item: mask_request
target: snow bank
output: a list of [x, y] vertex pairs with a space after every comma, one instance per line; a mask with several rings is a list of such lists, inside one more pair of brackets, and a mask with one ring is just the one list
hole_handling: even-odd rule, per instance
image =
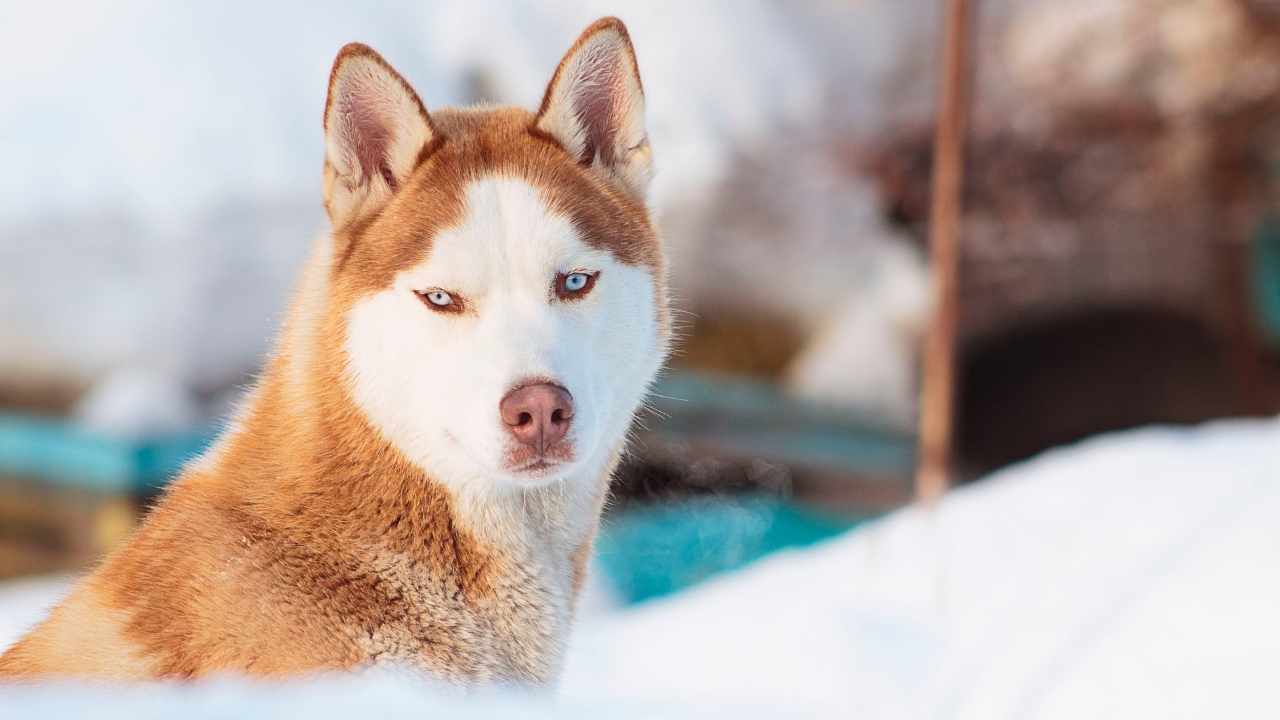
[[350, 720], [354, 717], [433, 717], [489, 719], [494, 717], [621, 719], [735, 717], [743, 719], [805, 717], [786, 706], [772, 708], [737, 704], [696, 706], [656, 702], [633, 702], [623, 705], [613, 702], [556, 701], [553, 697], [510, 691], [496, 691], [466, 694], [399, 673], [377, 673], [359, 677], [324, 677], [283, 685], [224, 680], [194, 686], [168, 685], [125, 688], [72, 686], [64, 685], [41, 688], [5, 688], [0, 695], [0, 710], [17, 712], [13, 717], [52, 718], [93, 718], [97, 720], [134, 720], [180, 718], [193, 720], [260, 717]]
[[1280, 645], [1280, 571], [1280, 420], [1219, 422], [1194, 429], [1151, 429], [1111, 435], [1043, 455], [948, 496], [933, 510], [911, 508], [813, 551], [776, 556], [749, 569], [672, 599], [581, 626], [562, 689], [568, 698], [668, 698], [804, 704], [872, 717], [1026, 718], [1139, 717], [1247, 717], [1275, 707], [1274, 664]]
[[[1219, 422], [1192, 429], [1148, 429], [1111, 435], [1052, 452], [953, 493], [933, 509], [911, 508], [809, 551], [779, 554], [742, 571], [665, 600], [583, 619], [576, 633], [555, 712], [571, 716], [588, 708], [663, 717], [728, 705], [742, 714], [854, 717], [1037, 718], [1262, 716], [1275, 707], [1274, 662], [1280, 643], [1280, 571], [1280, 420]], [[255, 686], [208, 685], [126, 695], [127, 707], [155, 712], [198, 700], [201, 708], [257, 708], [264, 715], [287, 701], [314, 708], [396, 707], [419, 694], [413, 685], [374, 678], [274, 690]], [[63, 586], [57, 582], [20, 585], [0, 592], [0, 642], [18, 632]], [[32, 715], [72, 717], [85, 702], [101, 708], [121, 699], [102, 689], [86, 695], [56, 687], [4, 698]], [[540, 701], [529, 707], [534, 716], [553, 709]]]

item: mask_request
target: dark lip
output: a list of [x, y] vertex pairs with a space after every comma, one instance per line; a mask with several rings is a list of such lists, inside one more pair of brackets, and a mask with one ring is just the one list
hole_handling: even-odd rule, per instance
[[516, 473], [535, 472], [544, 470], [564, 464], [565, 462], [548, 458], [540, 458], [510, 469]]
[[[574, 460], [571, 450], [567, 457], [559, 457], [549, 454], [527, 460], [519, 465], [506, 467], [506, 471], [514, 474], [535, 473], [547, 470], [557, 466], [569, 464]], [[468, 449], [450, 432], [446, 428], [443, 435], [466, 453]], [[550, 449], [552, 453], [557, 452], [561, 446], [558, 444]]]
[[508, 452], [506, 459], [506, 468], [508, 472], [518, 473], [543, 471], [556, 466], [565, 464], [573, 461], [575, 455], [572, 444], [568, 442], [558, 442], [539, 454], [531, 448], [527, 447], [515, 448]]

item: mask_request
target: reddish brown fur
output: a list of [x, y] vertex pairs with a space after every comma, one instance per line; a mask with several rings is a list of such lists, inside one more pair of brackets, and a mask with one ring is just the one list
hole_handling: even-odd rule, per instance
[[569, 59], [597, 32], [607, 30], [615, 32], [621, 37], [626, 49], [625, 57], [629, 60], [630, 70], [634, 75], [636, 82], [643, 93], [643, 85], [636, 60], [634, 48], [628, 31], [622, 21], [615, 17], [605, 17], [597, 20], [584, 30], [558, 65], [542, 99], [537, 114], [541, 116], [547, 112], [551, 101], [552, 90], [560, 80]]
[[[550, 206], [571, 218], [589, 243], [613, 252], [622, 262], [649, 266], [664, 298], [661, 248], [642, 202], [532, 128], [536, 116], [519, 109], [441, 110], [429, 118], [434, 135], [407, 181], [376, 214], [334, 232], [332, 255], [318, 259], [319, 284], [302, 288], [288, 324], [237, 432], [228, 435], [211, 460], [184, 471], [128, 543], [112, 555], [34, 630], [0, 658], [0, 678], [70, 675], [121, 678], [193, 678], [223, 671], [272, 676], [367, 665], [385, 658], [408, 660], [445, 678], [545, 680], [554, 619], [536, 601], [538, 589], [520, 557], [480, 541], [462, 522], [449, 494], [379, 435], [353, 403], [344, 374], [345, 313], [359, 298], [387, 286], [397, 272], [422, 260], [435, 234], [460, 220], [465, 184], [492, 173], [521, 177], [542, 190]], [[568, 559], [573, 593], [580, 588], [592, 542], [589, 535]], [[338, 58], [373, 52], [362, 46], [346, 46]], [[667, 333], [666, 304], [659, 304], [659, 322]]]
[[[626, 49], [624, 56], [630, 67], [621, 70], [632, 74], [643, 95], [643, 87], [635, 57], [634, 48], [625, 25], [615, 17], [606, 17], [596, 21], [583, 32], [558, 66], [543, 96], [537, 113], [539, 117], [547, 113], [551, 103], [554, 89], [561, 80], [568, 61], [597, 31], [611, 31], [617, 33]], [[598, 150], [601, 154], [601, 159], [606, 162], [612, 161], [613, 149], [609, 143], [599, 142], [602, 131], [598, 125], [588, 126], [588, 141], [579, 159], [582, 164], [590, 164]], [[583, 116], [602, 118], [610, 117], [616, 112], [616, 108], [608, 106], [608, 94], [601, 94], [596, 97], [607, 107], [597, 108], [597, 112], [581, 112]], [[609, 84], [616, 85], [620, 79], [615, 77], [608, 80]], [[553, 140], [535, 129], [536, 133]]]

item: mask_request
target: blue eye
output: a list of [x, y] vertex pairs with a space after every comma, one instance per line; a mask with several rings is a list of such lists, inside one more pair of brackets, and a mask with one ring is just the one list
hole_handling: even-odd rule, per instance
[[562, 300], [578, 300], [590, 293], [598, 278], [600, 272], [575, 272], [557, 275], [553, 286], [556, 296]]
[[465, 308], [465, 301], [460, 297], [439, 288], [433, 288], [427, 290], [417, 291], [416, 294], [424, 304], [433, 311], [449, 313], [461, 313]]

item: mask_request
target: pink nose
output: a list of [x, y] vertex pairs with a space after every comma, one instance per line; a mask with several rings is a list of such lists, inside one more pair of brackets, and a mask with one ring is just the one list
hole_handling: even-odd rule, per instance
[[568, 430], [574, 413], [572, 396], [565, 388], [546, 382], [521, 386], [510, 392], [501, 400], [499, 408], [503, 422], [518, 441], [535, 449], [539, 455], [564, 437]]

